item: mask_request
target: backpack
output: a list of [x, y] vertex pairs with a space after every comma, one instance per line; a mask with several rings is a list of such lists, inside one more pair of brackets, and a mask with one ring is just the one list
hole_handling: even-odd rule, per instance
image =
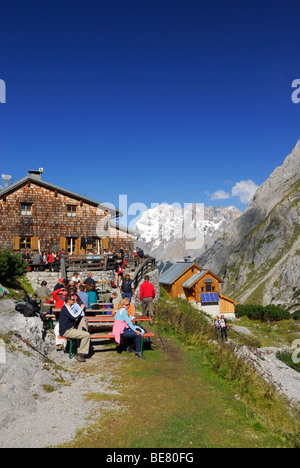
[[25, 316], [26, 318], [39, 316], [39, 308], [38, 304], [34, 301], [30, 299], [28, 302], [18, 302], [15, 307], [15, 310], [19, 312]]

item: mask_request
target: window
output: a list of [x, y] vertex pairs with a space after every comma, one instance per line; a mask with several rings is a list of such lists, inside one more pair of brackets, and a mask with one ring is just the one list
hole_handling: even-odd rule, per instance
[[32, 216], [32, 204], [21, 204], [21, 216]]
[[19, 248], [21, 249], [25, 249], [26, 250], [31, 249], [31, 237], [21, 237], [20, 240]]
[[212, 285], [210, 284], [206, 284], [206, 292], [211, 292], [212, 290]]
[[93, 238], [92, 249], [93, 250], [97, 250], [98, 253], [100, 253], [100, 239], [98, 238]]
[[72, 254], [75, 253], [76, 247], [76, 238], [67, 238], [67, 250], [68, 254]]
[[77, 217], [77, 206], [75, 205], [69, 205], [66, 207], [66, 211], [67, 217], [68, 217], [72, 218]]

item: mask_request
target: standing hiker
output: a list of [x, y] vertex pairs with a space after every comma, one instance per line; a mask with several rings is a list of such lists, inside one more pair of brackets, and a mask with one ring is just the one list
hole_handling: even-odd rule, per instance
[[131, 303], [132, 298], [134, 295], [133, 281], [130, 279], [130, 275], [128, 274], [127, 273], [124, 279], [123, 279], [120, 287], [120, 291], [122, 295], [122, 299], [125, 299], [123, 298], [128, 297]]
[[227, 342], [228, 338], [228, 329], [229, 331], [228, 323], [224, 316], [225, 315], [222, 315], [220, 321], [221, 333], [222, 341], [224, 341], [224, 338]]
[[217, 334], [217, 339], [219, 340], [221, 337], [221, 328], [219, 318], [220, 317], [216, 316], [213, 323], [214, 326]]
[[153, 326], [154, 313], [153, 308], [153, 303], [156, 296], [156, 292], [154, 286], [149, 280], [149, 276], [147, 274], [144, 278], [144, 283], [141, 284], [140, 289], [140, 294], [139, 299], [142, 305], [143, 309], [143, 316], [147, 316], [151, 317], [150, 326]]

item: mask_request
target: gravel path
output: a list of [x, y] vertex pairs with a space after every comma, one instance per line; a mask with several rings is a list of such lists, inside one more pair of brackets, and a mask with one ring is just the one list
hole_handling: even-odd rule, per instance
[[[120, 408], [113, 404], [107, 396], [116, 394], [112, 381], [116, 377], [120, 363], [119, 355], [113, 351], [115, 346], [108, 347], [97, 346], [95, 354], [85, 363], [80, 363], [74, 359], [69, 360], [68, 354], [56, 351], [54, 338], [50, 335], [45, 342], [40, 341], [41, 331], [41, 321], [37, 319], [25, 319], [19, 314], [0, 314], [0, 329], [3, 334], [9, 330], [10, 343], [5, 345], [5, 362], [0, 362], [0, 448], [42, 448], [66, 443], [74, 438], [78, 429], [88, 428], [103, 411], [119, 412]], [[24, 339], [29, 341], [37, 348], [40, 343], [40, 348], [34, 351], [23, 341], [18, 338], [17, 332], [21, 334]], [[91, 393], [104, 395], [104, 399], [88, 399], [84, 396]], [[46, 361], [38, 351], [42, 353], [47, 352], [47, 357], [61, 367], [57, 367]]]
[[91, 400], [87, 401], [83, 396], [87, 393], [101, 393], [112, 394], [108, 384], [101, 381], [101, 376], [92, 375], [83, 377], [79, 374], [76, 380], [69, 386], [64, 386], [59, 390], [48, 394], [42, 399], [37, 400], [35, 408], [31, 407], [30, 412], [25, 412], [6, 428], [2, 428], [0, 432], [0, 446], [3, 448], [41, 448], [58, 445], [68, 442], [74, 438], [78, 429], [86, 428], [93, 423], [95, 417], [99, 416], [102, 410], [117, 411], [110, 402], [98, 402]]

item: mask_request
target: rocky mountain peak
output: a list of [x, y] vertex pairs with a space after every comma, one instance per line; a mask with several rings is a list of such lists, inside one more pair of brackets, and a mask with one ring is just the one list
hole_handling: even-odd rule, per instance
[[204, 268], [210, 268], [222, 277], [225, 281], [226, 288], [225, 292], [241, 302], [273, 303], [283, 305], [292, 310], [300, 307], [300, 200], [300, 139], [293, 151], [285, 159], [282, 166], [276, 168], [265, 183], [258, 189], [244, 213], [229, 225], [222, 237], [217, 240], [214, 246], [201, 255], [198, 261]]
[[[242, 213], [235, 206], [225, 207], [204, 207], [204, 213], [201, 206], [194, 205], [184, 208], [164, 204], [144, 212], [141, 218], [134, 228], [140, 233], [138, 244], [145, 252], [154, 256], [156, 260], [167, 261], [174, 263], [181, 260], [184, 256], [189, 255], [193, 258], [199, 255], [206, 249], [210, 247], [228, 225]], [[188, 250], [187, 245], [187, 241], [191, 239], [190, 232], [190, 227], [193, 234], [204, 233], [204, 244], [202, 248], [197, 250]]]

